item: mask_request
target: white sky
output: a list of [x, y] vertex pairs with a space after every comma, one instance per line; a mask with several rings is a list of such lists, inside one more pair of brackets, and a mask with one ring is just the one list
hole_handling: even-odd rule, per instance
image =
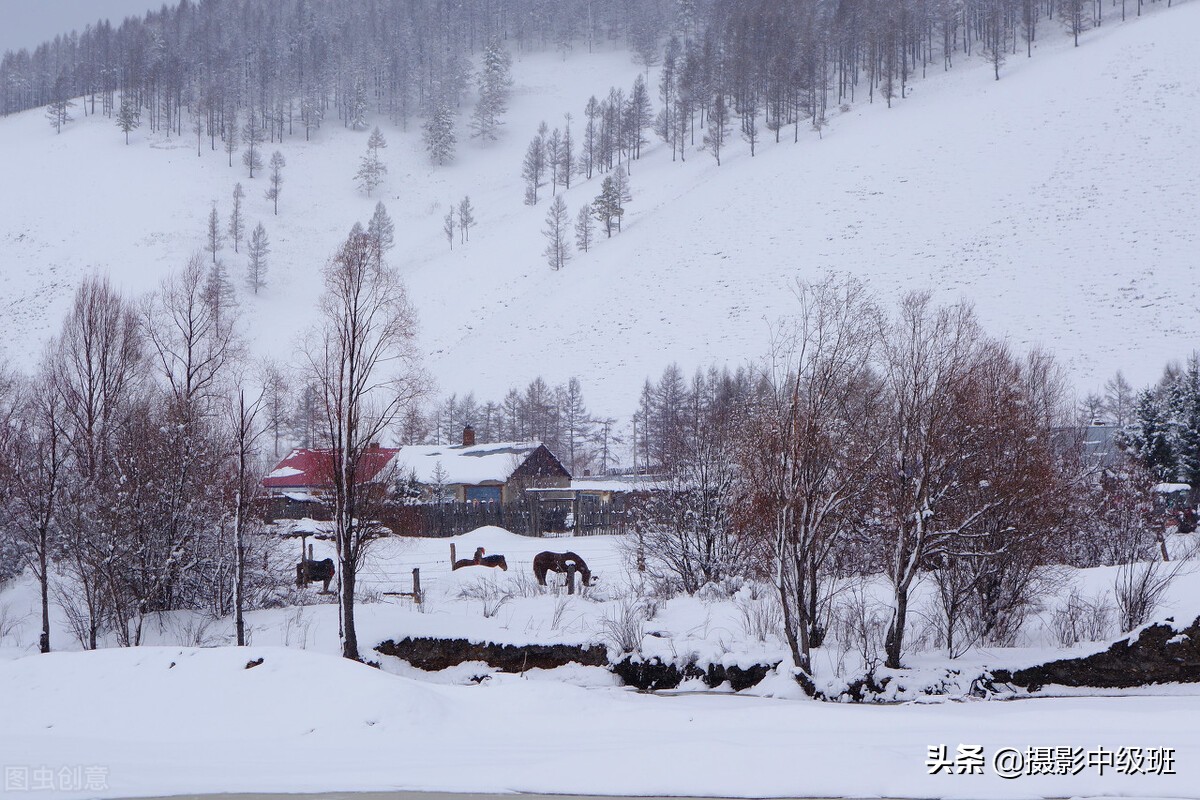
[[[142, 15], [151, 8], [158, 9], [163, 3], [150, 0], [0, 0], [0, 52], [23, 48], [31, 48], [57, 34], [80, 30], [102, 18], [108, 18], [115, 23], [132, 14]], [[174, 0], [170, 0], [169, 5], [174, 5]]]

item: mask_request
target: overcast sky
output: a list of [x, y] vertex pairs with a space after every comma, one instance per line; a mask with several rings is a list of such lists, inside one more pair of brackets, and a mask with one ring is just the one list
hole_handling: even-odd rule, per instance
[[[32, 47], [59, 34], [79, 30], [103, 17], [118, 24], [127, 15], [141, 15], [151, 8], [158, 9], [164, 3], [148, 0], [0, 0], [0, 52]], [[168, 0], [168, 5], [174, 5], [176, 0]]]

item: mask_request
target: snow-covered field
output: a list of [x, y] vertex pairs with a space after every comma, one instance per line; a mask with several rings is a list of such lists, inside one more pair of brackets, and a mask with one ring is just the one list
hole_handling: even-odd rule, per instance
[[[713, 362], [743, 363], [764, 353], [772, 319], [790, 310], [792, 282], [833, 272], [866, 278], [884, 299], [910, 288], [934, 288], [944, 298], [974, 300], [988, 328], [1022, 346], [1046, 346], [1062, 356], [1080, 392], [1094, 389], [1119, 368], [1137, 385], [1151, 381], [1166, 360], [1188, 354], [1200, 335], [1195, 280], [1197, 184], [1188, 133], [1200, 126], [1200, 52], [1193, 46], [1200, 6], [1158, 4], [1140, 18], [1090, 31], [1078, 49], [1049, 28], [1032, 60], [1012, 56], [997, 83], [984, 63], [964, 62], [913, 84], [911, 97], [891, 108], [859, 102], [844, 113], [835, 109], [823, 139], [802, 130], [800, 144], [764, 142], [753, 160], [744, 142], [732, 142], [719, 169], [709, 154], [694, 150], [679, 164], [657, 140], [632, 167], [632, 194], [624, 232], [553, 273], [542, 259], [544, 203], [533, 209], [522, 204], [519, 161], [540, 119], [559, 126], [569, 110], [577, 132], [587, 96], [630, 85], [638, 69], [624, 52], [516, 54], [513, 104], [500, 142], [484, 145], [466, 136], [464, 105], [457, 162], [442, 169], [429, 165], [415, 124], [404, 133], [382, 119], [390, 176], [380, 192], [399, 228], [394, 256], [418, 305], [428, 365], [445, 390], [495, 397], [540, 373], [554, 384], [578, 373], [595, 411], [625, 415], [644, 378], [676, 359], [687, 369]], [[247, 179], [239, 161], [207, 148], [197, 157], [194, 136], [168, 140], [139, 129], [127, 148], [111, 119], [82, 117], [56, 137], [39, 110], [0, 120], [0, 152], [8, 153], [0, 196], [0, 339], [9, 358], [28, 365], [55, 330], [74, 286], [86, 273], [107, 272], [132, 294], [147, 291], [199, 247], [212, 202], [225, 220], [235, 181], [247, 186], [247, 222], [264, 222], [272, 242], [269, 287], [256, 298], [241, 289], [242, 308], [255, 349], [291, 361], [301, 333], [311, 322], [321, 266], [354, 221], [369, 218], [374, 202], [355, 190], [352, 178], [368, 134], [344, 130], [332, 119], [311, 144], [297, 134], [279, 146], [289, 162], [278, 218], [263, 197], [265, 178]], [[478, 212], [470, 243], [449, 250], [440, 228], [447, 205], [469, 194]], [[595, 178], [565, 193], [572, 212], [599, 192]], [[236, 278], [246, 257], [223, 252]]]
[[[231, 648], [231, 623], [178, 612], [147, 624], [147, 647], [34, 655], [37, 625], [35, 584], [27, 576], [0, 590], [0, 631], [0, 684], [5, 696], [0, 763], [21, 773], [93, 767], [91, 796], [120, 797], [198, 792], [404, 789], [745, 796], [1036, 797], [1093, 796], [1200, 797], [1200, 738], [1190, 714], [1200, 712], [1200, 687], [1171, 685], [1121, 692], [1046, 691], [1038, 698], [1005, 702], [924, 697], [921, 684], [957, 669], [968, 680], [986, 667], [1032, 664], [1059, 655], [1050, 629], [1057, 598], [1028, 620], [1018, 648], [975, 650], [952, 662], [936, 649], [910, 654], [906, 704], [870, 707], [811, 702], [785, 674], [772, 674], [758, 687], [736, 695], [687, 684], [668, 696], [643, 695], [623, 687], [603, 668], [574, 666], [510, 676], [476, 663], [428, 674], [372, 652], [382, 671], [338, 659], [336, 607], [313, 588], [303, 593], [308, 603], [250, 613], [251, 647]], [[529, 539], [490, 527], [453, 539], [385, 540], [377, 544], [363, 573], [359, 636], [365, 646], [405, 636], [455, 637], [504, 643], [611, 642], [603, 620], [616, 618], [635, 591], [618, 538]], [[774, 636], [757, 639], [741, 614], [748, 591], [729, 596], [681, 597], [655, 602], [640, 644], [645, 656], [746, 665], [783, 659], [786, 647]], [[1073, 775], [998, 777], [991, 758], [1003, 748], [1175, 748], [1175, 775], [1117, 774], [1088, 767]], [[598, 576], [594, 587], [575, 597], [533, 586], [531, 557], [543, 549], [578, 552]], [[982, 745], [986, 760], [983, 775], [928, 775], [928, 748], [945, 744], [952, 760], [959, 745]], [[1200, 608], [1200, 573], [1190, 571], [1177, 580], [1156, 618], [1192, 619]], [[507, 556], [508, 572], [478, 567], [449, 570], [449, 541], [461, 556], [477, 547]], [[1066, 576], [1088, 598], [1111, 591], [1114, 570], [1102, 567]], [[831, 646], [815, 653], [818, 681], [833, 688], [838, 658], [856, 658]], [[423, 608], [383, 593], [408, 590], [412, 567], [420, 567], [427, 599]], [[62, 618], [55, 621], [55, 647], [76, 650]], [[56, 782], [55, 797], [82, 796]], [[290, 553], [299, 543], [289, 539], [278, 546]], [[1073, 652], [1093, 651], [1099, 645], [1082, 643]], [[317, 541], [315, 556], [322, 557], [329, 544]]]

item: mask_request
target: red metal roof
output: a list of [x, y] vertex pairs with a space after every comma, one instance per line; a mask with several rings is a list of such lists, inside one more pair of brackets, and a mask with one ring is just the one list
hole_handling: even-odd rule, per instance
[[[262, 486], [271, 489], [332, 488], [333, 449], [302, 449], [294, 450], [277, 465], [262, 481]], [[399, 451], [398, 449], [372, 446], [364, 451], [356, 468], [355, 483], [371, 482], [387, 466]]]

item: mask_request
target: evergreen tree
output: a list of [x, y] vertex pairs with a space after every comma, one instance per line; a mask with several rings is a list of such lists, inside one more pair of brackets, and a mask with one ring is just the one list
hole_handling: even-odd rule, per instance
[[129, 141], [129, 133], [140, 125], [140, 116], [139, 111], [132, 97], [127, 93], [123, 94], [117, 117], [117, 125], [125, 136], [125, 144], [128, 145]]
[[542, 179], [545, 167], [545, 152], [542, 136], [538, 135], [532, 139], [527, 149], [522, 168], [522, 176], [526, 183], [525, 200], [526, 205], [536, 205], [538, 201], [537, 190], [543, 184]]
[[595, 96], [591, 96], [585, 108], [585, 115], [586, 121], [582, 146], [578, 167], [579, 173], [585, 175], [587, 179], [591, 178], [597, 162], [597, 156], [601, 110], [600, 105]]
[[573, 117], [567, 112], [564, 116], [564, 126], [560, 152], [559, 175], [565, 189], [570, 189], [571, 177], [575, 172], [576, 168], [575, 144], [571, 132], [571, 124]]
[[246, 147], [243, 157], [243, 164], [249, 169], [249, 178], [254, 179], [254, 170], [262, 168], [263, 164], [260, 150], [260, 146], [264, 140], [264, 132], [255, 122], [255, 114], [251, 113], [242, 129], [242, 140]]
[[482, 68], [479, 77], [479, 98], [472, 116], [472, 136], [494, 141], [497, 136], [497, 128], [502, 124], [501, 117], [507, 109], [511, 85], [511, 57], [496, 38], [488, 42], [483, 54]]
[[56, 134], [60, 134], [63, 126], [74, 119], [69, 115], [69, 109], [74, 107], [74, 103], [69, 99], [66, 79], [60, 76], [54, 84], [53, 99], [46, 107], [46, 115], [51, 125], [55, 129]]
[[245, 195], [242, 185], [239, 181], [235, 186], [233, 193], [233, 206], [228, 226], [228, 233], [235, 246], [235, 253], [239, 252], [239, 246], [244, 230], [244, 218], [242, 212], [242, 201]]
[[648, 90], [643, 76], [639, 74], [636, 78], [627, 102], [627, 126], [631, 148], [630, 158], [639, 159], [642, 145], [646, 143], [644, 132], [646, 128], [650, 126], [653, 120], [653, 111]]
[[248, 253], [249, 259], [247, 277], [247, 283], [257, 295], [258, 290], [266, 285], [267, 263], [267, 257], [270, 252], [269, 241], [264, 227], [260, 221], [256, 226], [251, 235], [248, 246]]
[[620, 191], [612, 175], [604, 177], [601, 193], [593, 201], [593, 212], [598, 221], [604, 226], [607, 237], [611, 237], [614, 225], [620, 230], [620, 219], [623, 212]]
[[723, 92], [718, 92], [713, 105], [708, 114], [706, 131], [703, 139], [704, 145], [713, 155], [719, 167], [721, 163], [721, 153], [729, 133], [729, 127], [728, 115]]
[[473, 208], [469, 196], [465, 196], [459, 204], [458, 209], [458, 224], [461, 241], [465, 242], [469, 240], [469, 229], [474, 225], [475, 221], [473, 214]]
[[632, 201], [631, 189], [628, 175], [623, 166], [618, 166], [613, 172], [612, 178], [622, 205]]
[[382, 256], [394, 246], [394, 240], [395, 226], [381, 201], [376, 204], [373, 215], [368, 224], [367, 232], [377, 244], [379, 258], [382, 260]]
[[232, 156], [238, 149], [238, 135], [237, 112], [233, 109], [227, 109], [226, 124], [223, 134], [223, 145], [228, 157], [228, 164], [232, 168]]
[[387, 167], [378, 156], [378, 149], [368, 146], [368, 152], [360, 159], [360, 166], [355, 176], [358, 187], [370, 197], [372, 193], [382, 182], [387, 172]]
[[220, 250], [222, 246], [224, 238], [220, 226], [218, 214], [215, 202], [209, 214], [208, 223], [206, 245], [206, 249], [210, 252], [213, 264], [217, 264], [217, 254]]
[[552, 189], [552, 194], [556, 194], [560, 178], [562, 139], [560, 130], [556, 128], [545, 140], [545, 151], [544, 156], [547, 168], [549, 170]]
[[286, 162], [281, 152], [277, 150], [271, 155], [270, 168], [269, 186], [265, 194], [266, 199], [273, 201], [274, 213], [276, 216], [278, 212], [278, 202], [281, 192], [281, 187], [283, 182], [282, 173], [282, 169], [286, 166]]
[[593, 220], [593, 210], [591, 204], [584, 204], [578, 211], [575, 224], [575, 242], [578, 249], [588, 252], [593, 240], [594, 231]]
[[544, 253], [550, 266], [554, 270], [558, 270], [564, 267], [570, 258], [569, 219], [567, 208], [562, 196], [556, 195], [550, 206], [545, 222], [547, 226], [543, 230], [547, 243]]
[[439, 165], [446, 164], [454, 158], [457, 139], [454, 132], [454, 120], [448, 104], [440, 103], [427, 120], [424, 127], [424, 141], [426, 149], [432, 162]]
[[443, 221], [443, 232], [446, 237], [451, 250], [453, 250], [453, 244], [455, 228], [455, 215], [456, 209], [452, 203]]

